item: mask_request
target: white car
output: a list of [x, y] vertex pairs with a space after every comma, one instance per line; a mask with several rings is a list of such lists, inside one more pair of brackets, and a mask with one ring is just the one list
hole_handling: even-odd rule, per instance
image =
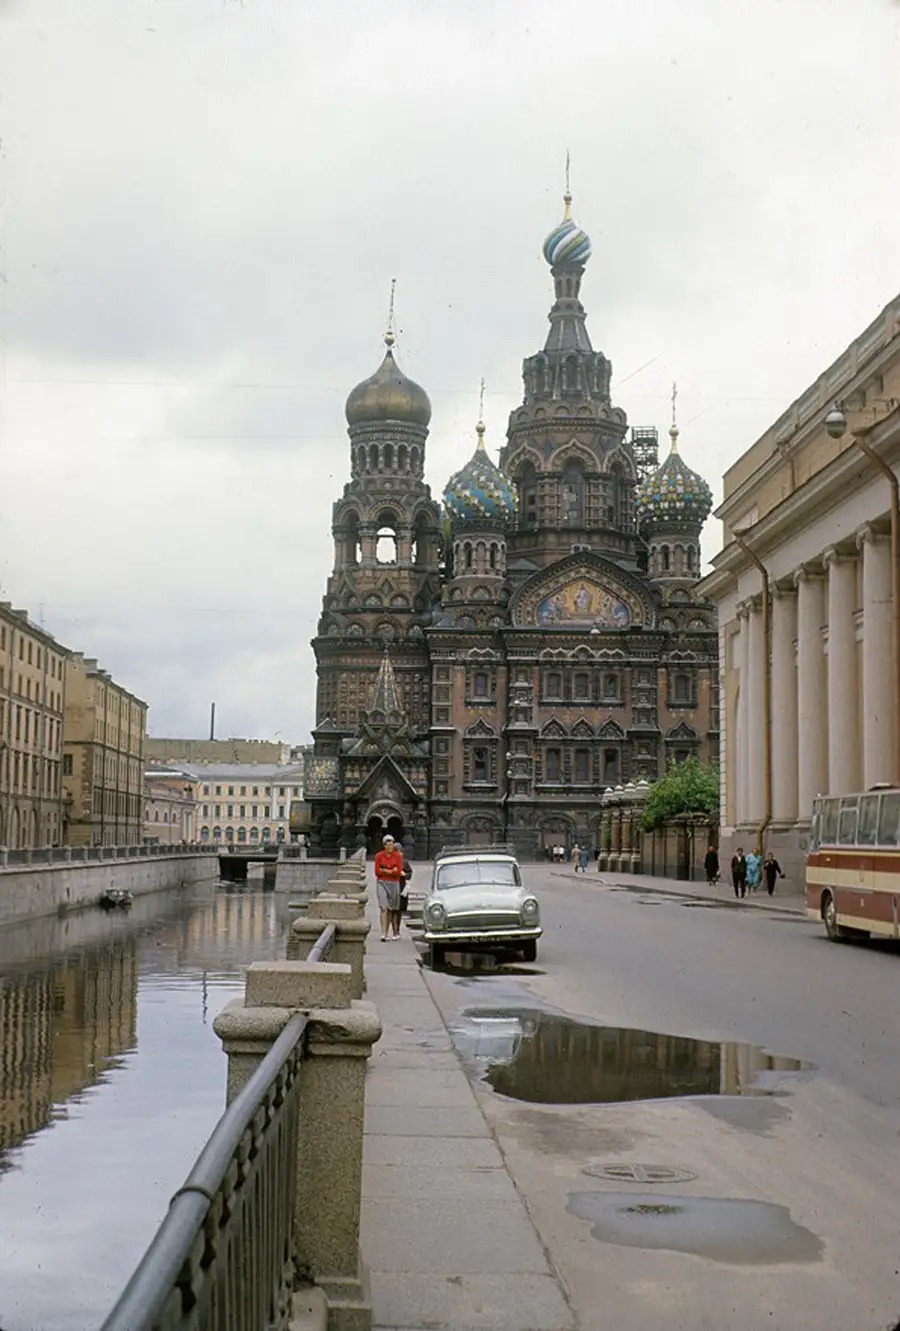
[[430, 892], [422, 908], [423, 936], [430, 948], [432, 966], [440, 965], [447, 951], [500, 951], [509, 949], [521, 953], [525, 961], [532, 962], [537, 959], [537, 942], [542, 934], [539, 903], [535, 895], [524, 887], [519, 864], [510, 851], [486, 849], [458, 849], [443, 853], [435, 861]]

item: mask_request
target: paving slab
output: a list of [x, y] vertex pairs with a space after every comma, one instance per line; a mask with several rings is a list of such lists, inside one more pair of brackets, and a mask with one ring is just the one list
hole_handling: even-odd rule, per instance
[[[375, 1331], [572, 1331], [574, 1318], [526, 1207], [515, 1186], [424, 979], [416, 948], [407, 930], [400, 942], [383, 944], [376, 934], [368, 936], [366, 960], [367, 998], [376, 1004], [385, 1030], [370, 1062], [366, 1101], [361, 1232], [361, 1252], [371, 1274]], [[369, 915], [374, 916], [374, 892], [370, 892]]]

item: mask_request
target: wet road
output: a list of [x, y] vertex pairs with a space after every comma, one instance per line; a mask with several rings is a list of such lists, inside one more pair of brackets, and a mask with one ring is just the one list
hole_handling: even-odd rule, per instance
[[536, 965], [432, 975], [428, 979], [513, 1173], [585, 1328], [748, 1331], [761, 1327], [880, 1331], [900, 1316], [900, 1199], [896, 1185], [900, 1122], [900, 950], [889, 945], [842, 947], [829, 944], [816, 924], [732, 905], [707, 908], [676, 899], [603, 887], [592, 878], [528, 867], [526, 874], [541, 895], [545, 933]]
[[227, 1001], [241, 993], [243, 970], [251, 960], [284, 955], [285, 909], [271, 893], [210, 886], [187, 893], [163, 893], [137, 899], [128, 913], [85, 912], [61, 921], [55, 917], [0, 931], [0, 1322], [3, 1331], [83, 1331], [102, 1323], [224, 1107], [225, 1061], [211, 1022]]

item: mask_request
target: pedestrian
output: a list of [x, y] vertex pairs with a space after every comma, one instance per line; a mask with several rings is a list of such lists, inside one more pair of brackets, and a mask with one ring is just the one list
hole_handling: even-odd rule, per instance
[[771, 852], [768, 852], [763, 866], [763, 872], [765, 879], [767, 892], [770, 896], [774, 895], [776, 877], [785, 877], [780, 865]]
[[713, 885], [718, 882], [720, 875], [719, 857], [716, 848], [710, 844], [705, 856], [704, 865], [708, 885]]
[[738, 847], [731, 861], [731, 871], [735, 898], [742, 898], [746, 897], [746, 860], [742, 847]]
[[580, 866], [580, 847], [576, 841], [573, 846], [570, 857], [573, 865], [574, 871], [577, 872]]
[[579, 855], [580, 867], [583, 874], [587, 872], [588, 865], [590, 857], [590, 852], [586, 846], [580, 849]]
[[390, 922], [394, 938], [399, 937], [402, 915], [408, 907], [407, 885], [413, 874], [413, 869], [403, 850], [402, 843], [395, 842], [395, 851], [401, 856], [403, 868], [399, 881], [399, 898], [397, 910], [392, 912]]
[[392, 913], [399, 912], [400, 880], [403, 873], [403, 856], [396, 851], [393, 835], [388, 834], [383, 837], [383, 848], [375, 855], [374, 868], [376, 880], [376, 887], [381, 926], [381, 941], [388, 941], [392, 920]]
[[746, 880], [748, 889], [754, 891], [760, 886], [762, 858], [759, 848], [755, 848], [752, 852], [746, 856]]

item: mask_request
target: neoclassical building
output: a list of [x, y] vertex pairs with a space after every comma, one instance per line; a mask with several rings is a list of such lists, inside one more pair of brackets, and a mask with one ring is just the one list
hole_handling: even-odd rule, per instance
[[625, 413], [611, 400], [612, 363], [592, 345], [579, 292], [592, 245], [572, 217], [567, 196], [564, 218], [543, 243], [555, 290], [545, 345], [523, 362], [524, 400], [512, 413], [498, 466], [488, 454], [480, 421], [471, 458], [448, 482], [439, 506], [423, 479], [431, 402], [397, 365], [390, 333], [381, 367], [346, 400], [351, 478], [333, 508], [334, 562], [314, 643], [318, 678], [314, 752], [307, 765], [306, 802], [293, 826], [309, 832], [314, 849], [374, 845], [388, 826], [420, 857], [444, 845], [509, 840], [528, 858], [555, 841], [596, 843], [602, 791], [635, 778], [654, 779], [670, 762], [694, 754], [708, 761], [718, 753], [718, 674], [715, 612], [697, 593], [701, 528], [712, 506], [709, 487], [681, 458], [674, 423], [667, 459], [659, 466], [655, 431], [629, 431]]
[[[900, 459], [900, 295], [880, 314], [726, 473], [720, 516], [724, 527], [724, 545], [699, 589], [719, 611], [722, 714], [722, 850], [764, 840], [790, 874], [802, 877], [812, 803], [816, 795], [851, 793], [900, 778], [896, 768], [898, 674], [892, 646], [890, 484], [880, 465], [859, 446], [855, 434], [896, 474]], [[763, 597], [767, 586], [770, 625], [767, 644]], [[838, 401], [841, 413], [828, 421]]]

